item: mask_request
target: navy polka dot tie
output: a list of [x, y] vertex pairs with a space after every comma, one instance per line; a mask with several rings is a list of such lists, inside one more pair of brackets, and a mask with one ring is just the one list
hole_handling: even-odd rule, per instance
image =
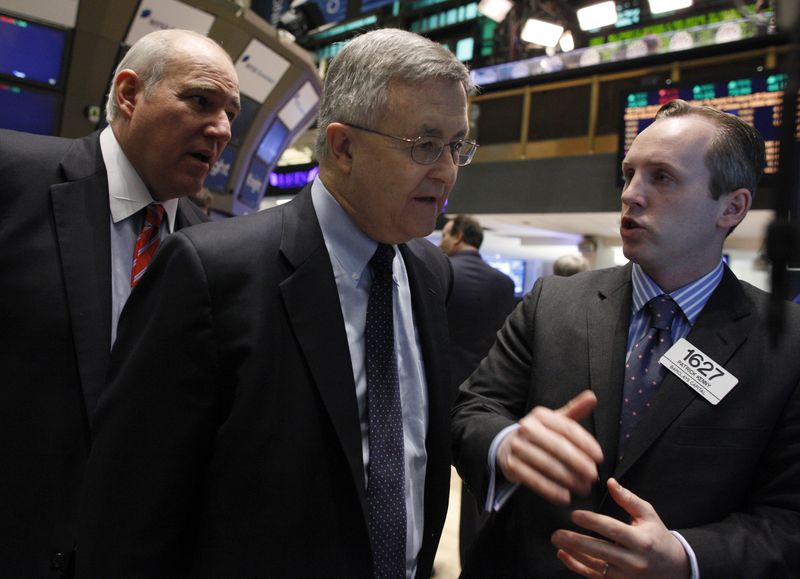
[[394, 349], [394, 340], [392, 294], [393, 290], [392, 263], [395, 253], [392, 246], [380, 243], [369, 263], [373, 274], [368, 303], [365, 330], [369, 436], [368, 509], [369, 531], [373, 553], [375, 578], [385, 579], [405, 577], [406, 520], [403, 428], [396, 355]]
[[650, 313], [650, 329], [633, 347], [626, 365], [620, 423], [619, 458], [622, 458], [624, 448], [641, 418], [650, 405], [650, 400], [660, 385], [666, 371], [659, 361], [660, 357], [673, 345], [670, 330], [673, 319], [680, 307], [667, 295], [661, 295], [654, 298], [646, 305]]

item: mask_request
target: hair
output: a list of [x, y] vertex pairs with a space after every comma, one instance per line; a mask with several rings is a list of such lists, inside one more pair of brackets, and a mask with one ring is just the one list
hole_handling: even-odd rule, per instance
[[554, 262], [553, 269], [553, 273], [557, 276], [567, 277], [589, 270], [589, 263], [583, 256], [577, 255], [565, 255], [560, 257]]
[[194, 31], [173, 29], [154, 31], [144, 36], [134, 43], [124, 56], [115, 70], [110, 86], [106, 106], [106, 118], [109, 124], [116, 119], [119, 111], [116, 101], [115, 83], [117, 76], [122, 70], [129, 69], [134, 71], [144, 86], [144, 97], [149, 98], [153, 90], [164, 77], [165, 72], [177, 66], [177, 62], [186, 52], [181, 46], [180, 41], [188, 36], [198, 37], [219, 47], [215, 41]]
[[656, 114], [656, 120], [683, 117], [692, 115], [704, 117], [717, 126], [717, 132], [705, 153], [705, 163], [711, 174], [710, 187], [711, 197], [716, 200], [725, 194], [740, 188], [748, 189], [753, 197], [766, 163], [764, 139], [757, 130], [734, 115], [723, 112], [708, 106], [693, 106], [682, 100], [676, 99], [662, 106]]
[[349, 41], [332, 60], [327, 72], [317, 120], [318, 133], [316, 143], [317, 158], [322, 161], [327, 155], [326, 128], [333, 122], [351, 123], [369, 127], [375, 126], [385, 112], [390, 82], [400, 82], [410, 84], [419, 84], [432, 80], [448, 80], [461, 83], [467, 95], [474, 94], [475, 87], [465, 66], [446, 48], [431, 40], [404, 30], [387, 28], [370, 31]]
[[483, 229], [477, 219], [467, 215], [458, 215], [450, 220], [451, 226], [450, 235], [454, 236], [462, 233], [463, 242], [478, 249], [479, 249], [483, 241]]

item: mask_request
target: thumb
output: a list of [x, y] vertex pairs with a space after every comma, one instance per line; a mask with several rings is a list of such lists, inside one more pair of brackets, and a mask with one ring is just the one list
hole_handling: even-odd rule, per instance
[[588, 417], [597, 405], [597, 399], [595, 394], [590, 390], [585, 390], [572, 399], [565, 405], [558, 409], [558, 412], [578, 422], [583, 420]]

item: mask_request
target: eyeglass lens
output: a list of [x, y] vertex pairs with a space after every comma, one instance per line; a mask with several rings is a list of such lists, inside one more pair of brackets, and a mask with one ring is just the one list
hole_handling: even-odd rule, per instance
[[475, 153], [476, 147], [473, 143], [466, 141], [457, 141], [453, 143], [444, 143], [444, 141], [435, 137], [423, 137], [414, 143], [411, 153], [414, 160], [421, 164], [431, 164], [437, 161], [446, 145], [450, 150], [454, 163], [460, 166], [468, 165]]

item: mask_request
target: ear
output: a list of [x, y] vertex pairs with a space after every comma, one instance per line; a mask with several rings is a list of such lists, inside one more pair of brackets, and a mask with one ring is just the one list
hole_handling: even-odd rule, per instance
[[347, 174], [351, 172], [353, 163], [352, 148], [352, 141], [350, 137], [350, 132], [347, 126], [341, 123], [334, 122], [328, 125], [326, 132], [326, 137], [328, 150], [327, 159], [334, 163], [342, 173]]
[[747, 188], [740, 188], [726, 194], [723, 198], [724, 208], [718, 220], [718, 227], [728, 230], [735, 226], [744, 219], [752, 204], [752, 194]]
[[118, 73], [114, 80], [116, 103], [121, 114], [125, 119], [130, 119], [133, 114], [140, 95], [140, 81], [137, 74], [133, 70], [125, 69]]

